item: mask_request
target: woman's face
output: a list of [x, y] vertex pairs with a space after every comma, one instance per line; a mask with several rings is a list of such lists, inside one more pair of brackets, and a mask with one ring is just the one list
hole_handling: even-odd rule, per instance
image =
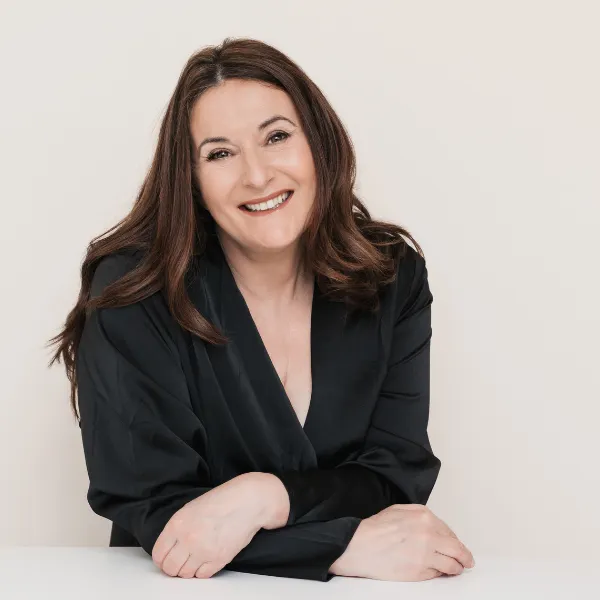
[[[196, 175], [205, 205], [220, 229], [219, 234], [252, 252], [278, 251], [295, 246], [305, 227], [316, 194], [316, 175], [311, 151], [292, 101], [285, 92], [255, 81], [232, 79], [210, 89], [199, 98], [192, 111], [190, 127], [198, 157]], [[294, 195], [276, 208], [263, 211], [249, 211], [244, 205], [255, 204], [265, 197], [292, 190]], [[224, 139], [217, 141], [205, 141], [216, 137]]]

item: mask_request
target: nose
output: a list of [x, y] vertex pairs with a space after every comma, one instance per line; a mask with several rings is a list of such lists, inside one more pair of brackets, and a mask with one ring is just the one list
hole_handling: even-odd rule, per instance
[[259, 151], [247, 150], [243, 153], [242, 160], [243, 167], [242, 178], [242, 183], [249, 187], [254, 187], [258, 189], [262, 189], [266, 188], [268, 183], [272, 178], [272, 168], [267, 157]]

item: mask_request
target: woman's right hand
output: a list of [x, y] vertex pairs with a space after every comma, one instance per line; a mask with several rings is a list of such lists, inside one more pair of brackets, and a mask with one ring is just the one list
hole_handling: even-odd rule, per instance
[[330, 572], [336, 575], [359, 577], [391, 581], [421, 581], [435, 578], [443, 574], [454, 575], [462, 573], [464, 567], [473, 568], [474, 562], [472, 554], [448, 526], [424, 505], [416, 504], [396, 504], [386, 508], [373, 516], [362, 520], [345, 552], [330, 568]]

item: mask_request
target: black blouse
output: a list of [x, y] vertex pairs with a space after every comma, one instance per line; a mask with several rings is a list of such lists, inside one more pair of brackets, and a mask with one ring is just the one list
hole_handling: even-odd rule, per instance
[[[425, 260], [408, 244], [394, 283], [383, 291], [381, 309], [376, 315], [363, 312], [345, 320], [345, 304], [327, 299], [315, 282], [311, 322], [312, 397], [304, 426], [300, 424], [218, 242], [195, 261], [194, 275], [187, 280], [190, 298], [202, 315], [222, 329], [232, 342], [218, 348], [181, 328], [171, 316], [162, 291], [127, 307], [97, 309], [88, 316], [76, 357], [81, 435], [90, 484], [87, 499], [94, 512], [112, 521], [110, 546], [141, 546], [150, 556], [156, 539], [173, 514], [192, 499], [242, 473], [261, 470], [279, 476], [288, 492], [291, 508], [287, 524], [283, 528], [258, 531], [252, 540], [225, 568], [233, 571], [326, 581], [334, 576], [327, 569], [342, 555], [361, 521], [394, 503], [427, 503], [441, 466], [428, 441], [431, 320], [432, 295], [429, 288]], [[134, 267], [141, 256], [135, 252], [123, 252], [103, 258], [92, 280], [92, 297]]]

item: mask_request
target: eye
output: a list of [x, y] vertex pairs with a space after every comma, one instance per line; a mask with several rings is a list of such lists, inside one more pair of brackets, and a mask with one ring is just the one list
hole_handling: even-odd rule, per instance
[[206, 160], [207, 161], [220, 160], [218, 159], [222, 158], [217, 156], [223, 152], [227, 153], [229, 151], [223, 150], [219, 150], [210, 153], [207, 155]]
[[[227, 154], [230, 152], [226, 150], [217, 150], [207, 154], [206, 161], [220, 160], [225, 157], [219, 156], [222, 152]], [[291, 134], [284, 131], [277, 131], [270, 135], [267, 141], [271, 141], [279, 135], [284, 136], [278, 141], [282, 142], [289, 138]]]
[[273, 139], [275, 137], [280, 134], [281, 134], [284, 136], [282, 140], [283, 141], [284, 141], [292, 135], [288, 133], [283, 131], [276, 131], [278, 132], [274, 132], [269, 138], [269, 140]]

